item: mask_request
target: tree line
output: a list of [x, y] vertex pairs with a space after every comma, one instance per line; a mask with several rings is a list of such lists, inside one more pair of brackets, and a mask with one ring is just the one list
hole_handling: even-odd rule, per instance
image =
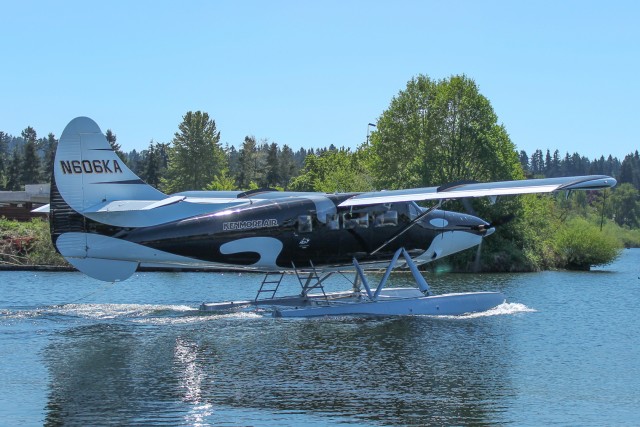
[[[186, 136], [180, 135], [167, 143], [151, 141], [146, 149], [139, 151], [135, 149], [128, 152], [123, 152], [112, 129], [107, 129], [105, 136], [113, 148], [130, 169], [152, 186], [168, 193], [193, 189], [200, 190], [208, 189], [223, 190], [248, 189], [267, 187], [288, 189], [293, 178], [297, 176], [302, 168], [306, 157], [310, 155], [318, 156], [327, 151], [336, 149], [333, 145], [320, 149], [302, 148], [295, 150], [286, 144], [282, 146], [265, 138], [259, 140], [254, 136], [247, 136], [238, 147], [229, 144], [221, 145], [218, 139], [204, 152], [196, 154], [186, 142], [186, 149], [180, 145]], [[47, 137], [38, 138], [35, 130], [29, 126], [17, 137], [0, 130], [0, 191], [20, 191], [25, 185], [50, 181], [58, 139], [50, 132]], [[184, 117], [196, 116], [200, 119], [205, 118], [214, 129], [216, 123], [209, 118], [207, 113], [188, 113]], [[212, 168], [199, 170], [198, 165], [211, 163]], [[173, 153], [173, 162], [170, 168], [170, 152]]]
[[[215, 188], [222, 190], [251, 189], [265, 187], [288, 189], [292, 187], [306, 191], [324, 191], [322, 181], [309, 182], [308, 177], [300, 177], [305, 161], [316, 164], [307, 169], [316, 169], [324, 162], [329, 170], [333, 164], [340, 170], [340, 153], [354, 154], [351, 150], [337, 147], [331, 144], [327, 147], [292, 150], [288, 145], [281, 146], [266, 139], [257, 140], [255, 136], [247, 136], [238, 148], [228, 143], [221, 145], [216, 139], [216, 147], [211, 148], [216, 167], [197, 181], [185, 182], [185, 187], [168, 182], [169, 166], [169, 151], [177, 147], [176, 140], [166, 143], [151, 141], [146, 149], [123, 152], [112, 129], [106, 129], [106, 138], [127, 166], [152, 186], [167, 191], [174, 187], [178, 190]], [[17, 138], [0, 130], [0, 191], [19, 191], [26, 184], [49, 182], [58, 140], [53, 133], [48, 133], [47, 137], [38, 138], [35, 129], [28, 125]], [[598, 174], [614, 176], [620, 184], [627, 183], [640, 191], [640, 157], [638, 150], [625, 156], [622, 161], [611, 155], [590, 159], [578, 153], [561, 155], [559, 150], [552, 151], [538, 149], [528, 155], [523, 149], [517, 155], [526, 178], [537, 178]], [[341, 181], [346, 186], [352, 178], [344, 177]], [[344, 166], [349, 173], [353, 165], [348, 162]], [[402, 173], [398, 171], [394, 174], [402, 179]], [[206, 116], [215, 128], [215, 122]], [[184, 153], [188, 158], [192, 153]], [[332, 188], [326, 191], [339, 191]]]

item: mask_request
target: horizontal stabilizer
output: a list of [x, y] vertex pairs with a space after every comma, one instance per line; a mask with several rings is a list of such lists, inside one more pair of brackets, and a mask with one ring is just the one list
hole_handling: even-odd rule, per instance
[[111, 282], [121, 281], [125, 280], [135, 273], [138, 266], [138, 262], [116, 260], [92, 258], [80, 258], [66, 257], [66, 260], [82, 273], [99, 280]]

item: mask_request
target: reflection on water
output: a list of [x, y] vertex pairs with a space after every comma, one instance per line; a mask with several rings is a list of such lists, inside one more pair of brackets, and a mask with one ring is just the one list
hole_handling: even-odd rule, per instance
[[[498, 317], [467, 319], [441, 319], [412, 317], [379, 319], [347, 318], [327, 320], [279, 320], [256, 317], [211, 317], [189, 314], [170, 318], [176, 323], [141, 324], [136, 322], [102, 323], [76, 327], [59, 334], [46, 348], [44, 354], [51, 376], [51, 383], [46, 419], [46, 425], [94, 425], [102, 420], [107, 424], [131, 424], [197, 425], [220, 424], [217, 413], [229, 407], [308, 414], [366, 424], [450, 424], [465, 420], [465, 424], [494, 425], [499, 420], [503, 398], [513, 392], [504, 372], [508, 367], [509, 341], [505, 323]], [[226, 420], [232, 425], [256, 425], [256, 419]]]

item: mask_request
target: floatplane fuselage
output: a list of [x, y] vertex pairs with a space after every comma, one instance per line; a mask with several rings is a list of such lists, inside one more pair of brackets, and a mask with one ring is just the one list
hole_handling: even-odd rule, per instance
[[[140, 266], [228, 269], [273, 273], [291, 270], [312, 270], [314, 278], [303, 283], [299, 306], [305, 301], [314, 306], [277, 312], [284, 315], [323, 315], [352, 313], [375, 314], [439, 314], [448, 306], [447, 314], [488, 309], [487, 305], [498, 305], [505, 298], [495, 293], [460, 294], [446, 298], [430, 295], [426, 283], [418, 286], [421, 295], [402, 290], [386, 290], [382, 282], [374, 291], [366, 282], [364, 270], [394, 267], [398, 262], [410, 267], [417, 281], [421, 281], [415, 266], [476, 246], [495, 230], [488, 222], [471, 215], [438, 209], [443, 200], [462, 198], [605, 188], [615, 185], [615, 180], [606, 176], [593, 176], [485, 183], [467, 183], [447, 186], [365, 193], [330, 194], [310, 192], [280, 192], [272, 190], [240, 191], [193, 191], [166, 195], [140, 180], [117, 156], [95, 122], [84, 116], [70, 122], [62, 134], [56, 153], [51, 190], [50, 217], [52, 240], [57, 250], [80, 271], [100, 280], [113, 281], [128, 279]], [[349, 295], [349, 304], [344, 304], [347, 294], [340, 294], [341, 308], [337, 309], [321, 287], [322, 276], [338, 271], [353, 270], [366, 290]], [[415, 203], [421, 200], [433, 201], [434, 206], [426, 210]], [[438, 309], [434, 312], [417, 309], [428, 304]], [[311, 291], [322, 290], [322, 305]], [[467, 303], [484, 298], [484, 303]]]

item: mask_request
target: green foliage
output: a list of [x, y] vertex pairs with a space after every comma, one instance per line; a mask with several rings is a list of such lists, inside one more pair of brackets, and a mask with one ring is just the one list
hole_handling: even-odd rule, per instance
[[156, 188], [159, 188], [162, 182], [162, 178], [166, 173], [168, 162], [168, 144], [155, 143], [152, 140], [147, 150], [143, 151], [143, 155], [138, 173], [143, 180], [150, 185]]
[[42, 138], [41, 143], [44, 154], [42, 165], [42, 170], [41, 177], [42, 181], [49, 182], [52, 175], [55, 158], [55, 154], [57, 147], [58, 141], [53, 133], [49, 133], [47, 138]]
[[378, 188], [404, 188], [414, 186], [428, 186], [463, 180], [477, 180], [482, 181], [524, 178], [518, 155], [503, 126], [497, 124], [497, 117], [487, 99], [481, 95], [474, 81], [465, 76], [455, 76], [435, 82], [426, 76], [420, 75], [409, 81], [405, 90], [394, 97], [389, 108], [383, 113], [371, 138], [370, 159]]
[[107, 129], [105, 136], [107, 140], [111, 147], [122, 161], [126, 162], [127, 157], [121, 149], [121, 145], [117, 142], [117, 136], [113, 132], [111, 129]]
[[622, 183], [617, 186], [611, 197], [612, 214], [615, 221], [618, 225], [632, 228], [636, 228], [640, 227], [640, 202], [639, 191], [630, 183]]
[[12, 157], [8, 169], [6, 179], [6, 184], [5, 186], [8, 191], [19, 191], [21, 188], [21, 176], [20, 169], [21, 171], [22, 161], [20, 155], [16, 147], [13, 151]]
[[271, 143], [267, 151], [266, 162], [265, 168], [266, 166], [265, 183], [265, 187], [273, 187], [277, 185], [281, 182], [280, 169], [278, 154], [278, 147], [276, 143]]
[[640, 229], [630, 229], [618, 226], [615, 222], [611, 221], [605, 221], [605, 225], [604, 223], [602, 232], [615, 238], [620, 242], [623, 247], [628, 248], [636, 248], [640, 247]]
[[0, 190], [4, 190], [5, 177], [6, 173], [7, 165], [7, 150], [10, 139], [9, 135], [2, 131], [0, 131]]
[[370, 176], [362, 159], [362, 153], [353, 153], [349, 150], [341, 149], [339, 150], [329, 150], [319, 155], [309, 155], [305, 160], [305, 165], [300, 175], [293, 180], [290, 187], [295, 191], [316, 191], [329, 193], [338, 192], [345, 192], [368, 191], [373, 189]]
[[229, 175], [229, 171], [226, 168], [221, 171], [207, 187], [206, 190], [219, 191], [232, 191], [237, 189], [235, 179]]
[[558, 262], [558, 257], [555, 251], [554, 241], [555, 235], [562, 226], [562, 216], [557, 206], [557, 200], [550, 196], [530, 195], [522, 195], [521, 199], [523, 208], [522, 214], [515, 219], [514, 224], [522, 232], [520, 249], [523, 253], [531, 270], [537, 271], [555, 267]]
[[49, 223], [40, 219], [34, 219], [29, 222], [21, 222], [10, 220], [0, 217], [0, 264], [17, 265], [45, 265], [58, 266], [67, 265], [66, 261], [56, 252], [51, 242], [49, 234]]
[[[371, 134], [371, 144], [365, 152], [377, 187], [389, 189], [439, 185], [464, 180], [490, 181], [495, 180], [511, 180], [524, 178], [519, 156], [504, 127], [497, 123], [497, 117], [488, 99], [481, 95], [474, 81], [463, 75], [435, 81], [424, 75], [420, 75], [408, 81], [406, 89], [394, 97], [389, 107], [382, 115], [377, 124], [377, 130]], [[492, 270], [508, 271], [534, 268], [542, 262], [529, 260], [524, 249], [525, 230], [520, 222], [501, 226], [500, 231], [485, 242], [481, 257]], [[519, 217], [523, 210], [521, 198], [504, 198], [494, 206], [482, 201], [473, 201], [473, 213], [490, 221], [500, 220], [509, 215]], [[451, 262], [458, 268], [465, 268], [474, 256], [470, 251], [454, 256]], [[445, 208], [455, 210], [462, 208], [458, 203], [448, 203]], [[539, 252], [536, 248], [531, 254]]]
[[37, 137], [36, 131], [30, 126], [22, 131], [22, 136], [26, 142], [23, 147], [23, 152], [21, 170], [21, 182], [25, 184], [32, 184], [40, 182], [40, 160], [37, 153], [36, 143]]
[[375, 173], [376, 184], [379, 188], [394, 189], [405, 187], [419, 187], [423, 182], [416, 169], [419, 164], [419, 158], [426, 153], [420, 153], [420, 148], [424, 147], [427, 136], [427, 114], [429, 110], [429, 104], [435, 93], [436, 83], [427, 76], [420, 75], [411, 79], [407, 84], [406, 89], [393, 98], [388, 109], [384, 111], [376, 124], [377, 128], [370, 136], [370, 154], [371, 168]]
[[606, 265], [614, 261], [619, 254], [620, 248], [620, 243], [615, 237], [599, 230], [598, 226], [588, 222], [586, 219], [576, 217], [568, 221], [567, 225], [558, 231], [555, 238], [555, 246], [561, 260], [561, 266], [571, 269], [588, 270], [591, 266]]
[[251, 182], [255, 182], [260, 177], [262, 169], [256, 141], [254, 137], [247, 136], [239, 152], [239, 171], [237, 183], [238, 187], [244, 189], [249, 188]]
[[285, 188], [288, 189], [288, 186], [293, 177], [295, 176], [299, 169], [295, 163], [295, 156], [293, 150], [289, 146], [285, 144], [282, 149], [279, 158], [278, 167], [279, 165], [279, 173], [280, 181]]
[[215, 121], [209, 118], [208, 114], [200, 111], [194, 112], [189, 111], [185, 115], [182, 122], [179, 126], [179, 132], [176, 132], [168, 153], [168, 165], [167, 176], [161, 181], [164, 192], [173, 193], [188, 190], [203, 190], [220, 172], [224, 166], [224, 154], [219, 143], [220, 134], [216, 129]]

